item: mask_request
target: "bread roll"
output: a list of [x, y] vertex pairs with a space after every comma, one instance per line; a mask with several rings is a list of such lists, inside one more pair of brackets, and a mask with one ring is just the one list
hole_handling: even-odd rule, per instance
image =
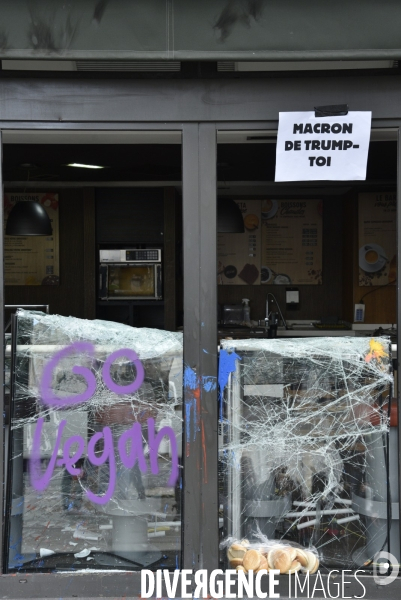
[[284, 549], [275, 552], [273, 561], [274, 563], [274, 568], [279, 570], [281, 574], [282, 573], [286, 573], [290, 568], [292, 563], [291, 554], [288, 550]]
[[269, 571], [269, 566], [267, 561], [265, 557], [262, 556], [262, 561], [261, 559], [260, 566], [254, 571], [257, 572], [263, 570]]
[[306, 566], [308, 562], [308, 558], [305, 552], [306, 551], [300, 550], [302, 549], [297, 549], [296, 561], [300, 562], [300, 563], [302, 567], [306, 567]]
[[311, 551], [305, 551], [305, 553], [307, 557], [307, 564], [304, 568], [304, 570], [311, 572], [315, 567], [316, 566], [317, 558]]
[[267, 559], [269, 566], [269, 568], [274, 569], [274, 562], [276, 554], [284, 550], [284, 546], [278, 545], [272, 549], [268, 552]]
[[241, 571], [246, 573], [247, 572], [245, 568], [244, 569], [243, 565], [239, 565], [236, 567], [236, 571], [238, 572]]
[[286, 549], [290, 554], [292, 562], [295, 560], [296, 560], [297, 552], [296, 548], [290, 547], [286, 548]]
[[310, 570], [310, 574], [313, 574], [318, 570], [319, 566], [320, 562], [319, 564], [319, 560], [320, 559], [316, 558], [316, 563], [312, 570]]
[[261, 554], [256, 550], [248, 550], [243, 559], [243, 565], [248, 571], [251, 570], [255, 571], [259, 568], [262, 558]]
[[231, 560], [230, 558], [230, 563], [231, 567], [235, 568], [238, 566], [243, 565], [243, 559], [241, 558], [232, 558]]
[[268, 565], [270, 569], [274, 569], [274, 555], [275, 551], [276, 550], [272, 549], [268, 551], [267, 555], [266, 559], [267, 558]]
[[228, 548], [227, 555], [229, 559], [230, 560], [234, 558], [243, 558], [247, 550], [243, 545], [236, 543], [234, 543]]
[[288, 574], [292, 574], [300, 570], [301, 566], [300, 562], [296, 560], [295, 559], [292, 563], [288, 572]]

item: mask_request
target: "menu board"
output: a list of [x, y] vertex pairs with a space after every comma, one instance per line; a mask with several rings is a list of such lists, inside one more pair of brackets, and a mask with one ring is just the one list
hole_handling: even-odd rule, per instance
[[52, 236], [4, 236], [4, 263], [5, 285], [59, 285], [59, 207], [58, 194], [50, 193], [31, 193], [27, 194], [15, 193], [4, 193], [4, 214], [5, 226], [9, 214], [17, 201], [32, 201], [37, 202], [43, 206], [48, 214], [52, 224]]
[[218, 263], [217, 280], [219, 285], [258, 285], [261, 281], [260, 275], [261, 255], [261, 204], [260, 200], [238, 200], [236, 202], [243, 214], [245, 233], [219, 233], [217, 241], [218, 251]]
[[384, 285], [396, 283], [397, 269], [396, 218], [396, 193], [387, 193], [365, 193], [359, 195], [359, 216], [358, 220], [359, 228], [358, 260], [359, 268], [359, 286]]
[[322, 200], [281, 200], [267, 199], [262, 201], [261, 209], [262, 227], [262, 253], [261, 280], [262, 284], [275, 284], [279, 285], [306, 284], [314, 285], [322, 283]]

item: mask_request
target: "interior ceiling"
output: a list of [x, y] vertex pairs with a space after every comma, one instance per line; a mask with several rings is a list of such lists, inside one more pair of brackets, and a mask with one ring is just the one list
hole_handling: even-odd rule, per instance
[[181, 131], [105, 131], [79, 131], [73, 130], [69, 131], [51, 130], [2, 130], [2, 139], [4, 144], [114, 144], [181, 144]]
[[[177, 145], [70, 145], [52, 145], [51, 148], [43, 145], [14, 144], [4, 147], [3, 170], [4, 181], [56, 181], [77, 182], [92, 181], [96, 182], [109, 181], [181, 181], [181, 147]], [[275, 144], [225, 144], [218, 147], [217, 175], [218, 181], [274, 181], [275, 161]], [[396, 180], [396, 142], [371, 143], [369, 154], [367, 179], [376, 180]], [[88, 169], [67, 167], [72, 162], [104, 166], [104, 169]]]
[[[147, 144], [143, 145], [121, 144], [94, 145], [90, 144], [66, 145], [54, 144], [50, 146], [33, 144], [10, 144], [4, 146], [3, 165], [3, 175], [4, 181], [54, 181], [77, 182], [92, 181], [96, 182], [109, 181], [159, 181], [181, 181], [181, 146], [168, 144]], [[103, 169], [91, 169], [68, 167], [69, 163], [77, 163], [103, 166]]]
[[[181, 182], [181, 132], [100, 132], [79, 132], [55, 133], [31, 132], [14, 132], [4, 132], [3, 181], [8, 182], [100, 182]], [[217, 180], [223, 185], [229, 182], [274, 182], [275, 160], [275, 132], [238, 131], [234, 132], [222, 132], [217, 155]], [[377, 181], [395, 181], [397, 172], [397, 145], [394, 140], [370, 143], [367, 179]], [[104, 166], [104, 169], [88, 169], [68, 167], [69, 162]], [[38, 143], [38, 139], [52, 139], [52, 144]], [[265, 138], [259, 141], [254, 140], [254, 136]], [[16, 143], [23, 139], [26, 143]], [[64, 143], [57, 143], [62, 139]]]

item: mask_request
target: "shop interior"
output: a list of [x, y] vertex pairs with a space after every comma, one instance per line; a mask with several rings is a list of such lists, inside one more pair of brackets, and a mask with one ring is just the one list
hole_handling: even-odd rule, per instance
[[[31, 276], [21, 285], [7, 285], [7, 277], [13, 277], [13, 259], [5, 252], [6, 285], [5, 296], [6, 305], [49, 305], [49, 314], [110, 321], [134, 328], [149, 328], [175, 332], [183, 329], [183, 234], [181, 168], [181, 134], [176, 132], [13, 132], [4, 133], [3, 179], [6, 198], [21, 194], [48, 194], [57, 199], [59, 212], [59, 270], [48, 274], [40, 281]], [[372, 193], [393, 197], [396, 190], [397, 151], [395, 133], [387, 130], [372, 131], [366, 182], [307, 182], [292, 184], [274, 184], [276, 132], [259, 131], [218, 131], [217, 143], [218, 216], [226, 199], [240, 203], [251, 199], [257, 203], [314, 200], [322, 217], [321, 274], [307, 285], [276, 277], [281, 274], [261, 262], [257, 282], [246, 281], [246, 274], [239, 285], [228, 285], [219, 269], [220, 256], [216, 256], [218, 340], [271, 337], [270, 312], [278, 313], [275, 335], [279, 337], [301, 337], [393, 334], [396, 323], [396, 287], [393, 280], [396, 267], [392, 256], [380, 256], [361, 287], [358, 207], [361, 194]], [[166, 497], [169, 527], [155, 554], [146, 552], [145, 560], [135, 555], [136, 567], [158, 564], [160, 552], [164, 553], [163, 566], [173, 569], [180, 552], [181, 497], [178, 484]], [[219, 486], [221, 495], [220, 516], [221, 535], [245, 533], [254, 516], [247, 514], [241, 496], [226, 507], [224, 498], [233, 498], [229, 489], [239, 489], [229, 468], [220, 467]], [[245, 397], [247, 382], [237, 397], [240, 401], [236, 407], [225, 399], [224, 415], [247, 419], [257, 403], [265, 404], [270, 395]], [[254, 387], [265, 382], [260, 379], [259, 360], [264, 360], [264, 353], [251, 355], [245, 347], [243, 364]], [[165, 380], [149, 384], [162, 404], [170, 395], [168, 390], [171, 367], [169, 363]], [[59, 525], [53, 541], [68, 547], [70, 533], [62, 528], [65, 515], [58, 506]], [[60, 565], [60, 554], [32, 563], [30, 568], [46, 570]], [[364, 299], [365, 317], [361, 329], [355, 329], [354, 306]], [[132, 566], [133, 554], [127, 552], [123, 564], [99, 557], [102, 567]], [[328, 564], [337, 565], [344, 547], [339, 542], [328, 551]], [[176, 428], [181, 430], [182, 392], [177, 382], [178, 400], [172, 409], [178, 418]], [[279, 529], [264, 515], [255, 516], [271, 537]], [[101, 424], [114, 422], [119, 428], [124, 422], [124, 406], [120, 422], [117, 409], [105, 416]], [[164, 502], [167, 487], [150, 478], [147, 482], [151, 490], [158, 489]], [[225, 322], [226, 307], [239, 307], [240, 316]], [[286, 291], [298, 291], [299, 300], [294, 307], [286, 301]], [[316, 473], [309, 476], [309, 491], [323, 485]], [[357, 403], [359, 381], [353, 373], [360, 363], [359, 358], [351, 368]], [[275, 487], [270, 473], [257, 492], [267, 494], [266, 482]], [[388, 278], [387, 284], [374, 285], [378, 272]], [[244, 319], [243, 298], [249, 299], [249, 318]], [[253, 232], [263, 224], [253, 219], [247, 232]], [[324, 411], [330, 397], [318, 398]], [[151, 267], [150, 280], [140, 270]], [[150, 512], [159, 515], [155, 499]], [[385, 391], [376, 392], [379, 400], [388, 390], [387, 379]], [[378, 454], [382, 453], [381, 438], [377, 437]], [[19, 565], [11, 555], [10, 569]], [[287, 485], [285, 475], [280, 472], [283, 488]], [[299, 394], [292, 388], [294, 406]], [[354, 562], [358, 564], [365, 559], [362, 553]], [[386, 539], [383, 524], [379, 540]], [[330, 419], [318, 417], [325, 427]], [[274, 212], [274, 204], [268, 204], [268, 213]], [[278, 405], [284, 406], [282, 399], [273, 398]], [[295, 381], [300, 371], [289, 374]], [[307, 440], [309, 431], [298, 434]], [[26, 469], [21, 461], [19, 468], [22, 474]], [[104, 519], [102, 527], [113, 527]], [[21, 398], [23, 406], [27, 398], [27, 392]], [[69, 568], [68, 556], [62, 564]], [[283, 364], [289, 359], [283, 351]], [[381, 469], [381, 458], [374, 467]], [[345, 565], [352, 564], [347, 555]], [[77, 518], [73, 509], [71, 519]], [[303, 502], [304, 494], [296, 502]]]
[[[3, 173], [5, 193], [52, 192], [58, 194], [60, 210], [59, 251], [60, 271], [59, 280], [48, 280], [49, 285], [39, 285], [28, 278], [27, 285], [9, 285], [12, 266], [6, 261], [5, 304], [49, 304], [51, 314], [111, 320], [137, 327], [154, 327], [173, 331], [183, 326], [182, 215], [181, 161], [181, 134], [177, 132], [90, 132], [15, 132], [4, 132], [4, 154]], [[244, 297], [249, 299], [251, 320], [256, 326], [266, 319], [266, 297], [273, 293], [286, 322], [354, 323], [355, 306], [366, 294], [364, 324], [392, 326], [396, 323], [396, 291], [394, 282], [395, 261], [386, 256], [384, 267], [390, 277], [388, 285], [375, 286], [375, 277], [368, 273], [364, 286], [360, 286], [358, 256], [358, 195], [364, 193], [394, 194], [396, 187], [396, 134], [390, 130], [372, 130], [366, 182], [330, 182], [274, 183], [276, 133], [268, 131], [218, 131], [217, 163], [218, 199], [247, 200], [283, 199], [290, 200], [316, 199], [322, 202], [322, 276], [317, 285], [296, 284], [299, 302], [292, 305], [286, 302], [286, 290], [295, 284], [286, 278], [281, 285], [258, 279], [256, 284], [218, 285], [219, 338], [225, 335], [223, 306], [241, 304]], [[99, 292], [100, 250], [129, 248], [161, 249], [162, 291], [158, 298], [124, 299]], [[102, 170], [66, 166], [73, 163], [103, 166]]]
[[[138, 327], [153, 327], [173, 331], [182, 324], [182, 277], [181, 134], [173, 132], [114, 133], [44, 134], [5, 133], [6, 155], [4, 166], [5, 194], [51, 192], [58, 195], [60, 217], [59, 232], [59, 252], [60, 274], [58, 279], [48, 280], [49, 285], [36, 285], [40, 282], [28, 279], [28, 285], [6, 285], [6, 304], [43, 304], [45, 297], [51, 313], [90, 319], [104, 319]], [[120, 299], [121, 295], [102, 293], [99, 287], [100, 252], [114, 249], [159, 249], [162, 268], [162, 289], [155, 298], [136, 296]], [[73, 163], [103, 168], [70, 167]]]
[[[52, 136], [27, 133], [20, 144], [18, 132], [7, 141], [7, 157], [4, 164], [6, 219], [18, 195], [43, 203], [52, 219], [52, 235], [39, 238], [50, 271], [40, 272], [32, 263], [18, 286], [6, 284], [7, 321], [17, 305], [42, 312], [27, 312], [28, 318], [12, 319], [7, 331], [6, 374], [7, 382], [6, 413], [19, 424], [11, 433], [7, 427], [7, 507], [18, 497], [25, 497], [23, 515], [10, 511], [5, 546], [6, 568], [39, 571], [87, 568], [136, 570], [152, 565], [173, 569], [181, 557], [181, 475], [174, 484], [169, 484], [172, 441], [164, 440], [159, 447], [158, 469], [147, 460], [147, 472], [125, 468], [118, 457], [117, 440], [132, 425], [142, 452], [149, 448], [149, 424], [155, 419], [158, 428], [169, 425], [172, 438], [182, 440], [182, 335], [165, 335], [182, 325], [181, 133], [169, 132], [134, 134], [113, 133]], [[46, 409], [35, 401], [35, 360], [30, 353], [26, 360], [12, 347], [13, 343], [33, 345], [40, 353], [43, 345], [54, 353], [57, 343], [74, 343], [74, 322], [84, 343], [92, 343], [96, 353], [95, 373], [100, 378], [96, 393], [77, 415], [74, 407], [65, 411]], [[64, 468], [56, 468], [43, 494], [37, 494], [31, 484], [28, 465], [32, 450], [30, 416], [44, 416], [41, 451], [42, 467], [50, 461], [49, 447], [53, 447], [62, 416], [67, 419], [66, 434], [80, 436], [84, 445], [109, 426], [115, 445], [117, 475], [113, 495], [106, 509], [88, 500], [84, 488], [106, 491], [113, 471], [104, 466], [103, 473], [89, 464], [87, 450], [76, 465], [83, 477], [74, 477]], [[136, 393], [119, 395], [106, 388], [101, 374], [105, 359], [100, 348], [135, 348], [141, 359], [144, 380]], [[21, 277], [20, 256], [30, 238], [15, 238], [17, 251], [11, 253], [5, 239], [5, 267], [10, 278]], [[111, 371], [112, 383], [123, 386], [140, 376], [134, 365], [118, 359]], [[71, 393], [71, 361], [65, 360], [57, 380], [58, 394]], [[177, 471], [182, 449], [178, 440], [174, 456]], [[112, 265], [106, 261], [108, 254], [117, 251], [119, 255]], [[48, 309], [50, 321], [42, 330], [40, 323]], [[73, 359], [78, 363], [90, 360], [81, 354]], [[53, 322], [52, 315], [62, 315]], [[35, 322], [42, 333], [35, 332]], [[130, 252], [128, 265], [125, 253]], [[86, 166], [66, 166], [75, 163]]]
[[[285, 279], [282, 285], [272, 284], [273, 277], [263, 286], [263, 273], [261, 279], [261, 285], [220, 285], [218, 289], [219, 304], [240, 304], [243, 298], [250, 298], [251, 320], [259, 322], [266, 317], [266, 296], [273, 292], [279, 306], [271, 307], [276, 311], [278, 307], [287, 322], [319, 321], [327, 324], [341, 322], [354, 323], [354, 305], [359, 303], [366, 292], [371, 292], [363, 300], [365, 307], [365, 324], [395, 324], [396, 318], [395, 259], [392, 266], [391, 284], [382, 287], [374, 285], [374, 277], [363, 282], [367, 287], [359, 286], [358, 241], [358, 195], [368, 192], [394, 193], [396, 186], [396, 145], [391, 132], [372, 131], [366, 181], [360, 182], [327, 182], [273, 183], [275, 163], [275, 143], [274, 134], [248, 132], [232, 133], [232, 139], [238, 138], [234, 144], [226, 143], [218, 144], [218, 179], [221, 185], [219, 195], [231, 195], [239, 200], [264, 197], [297, 201], [318, 198], [322, 204], [322, 275], [318, 285], [297, 284], [299, 302], [292, 306], [286, 300], [286, 291], [295, 283]], [[265, 278], [272, 274], [267, 272]]]

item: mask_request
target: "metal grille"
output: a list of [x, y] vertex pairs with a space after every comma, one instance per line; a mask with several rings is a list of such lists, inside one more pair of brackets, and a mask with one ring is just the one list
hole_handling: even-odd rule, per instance
[[181, 69], [181, 61], [123, 61], [107, 60], [103, 61], [93, 60], [80, 60], [76, 62], [77, 71], [109, 71], [132, 72], [179, 72]]
[[217, 64], [217, 68], [218, 72], [232, 72], [236, 70], [234, 61], [218, 61]]
[[[258, 72], [259, 71], [273, 71], [282, 70], [287, 71], [292, 69], [288, 65], [292, 65], [293, 70], [298, 70], [296, 61], [292, 62], [286, 61], [279, 63], [275, 61], [257, 61], [259, 64], [263, 64], [267, 68], [257, 69], [252, 69], [251, 66], [255, 61], [245, 61], [248, 67], [238, 69], [238, 62], [232, 61], [217, 61], [217, 68], [218, 72], [234, 72], [238, 70], [243, 72], [252, 71]], [[381, 61], [388, 64], [382, 67], [387, 66], [387, 68], [398, 68], [399, 64], [398, 60]], [[375, 66], [366, 64], [366, 61], [360, 61], [360, 68], [379, 68], [379, 65]], [[311, 67], [321, 61], [310, 61]], [[355, 61], [351, 61], [353, 65], [349, 68], [359, 68], [355, 66]], [[346, 61], [344, 61], [342, 68], [346, 68]], [[327, 69], [327, 63], [325, 65], [322, 70]], [[277, 67], [277, 64], [281, 65], [282, 69]], [[335, 68], [339, 69], [338, 64]], [[299, 64], [303, 64], [302, 60]], [[323, 61], [326, 63], [329, 61]], [[307, 70], [306, 68], [301, 70]]]

